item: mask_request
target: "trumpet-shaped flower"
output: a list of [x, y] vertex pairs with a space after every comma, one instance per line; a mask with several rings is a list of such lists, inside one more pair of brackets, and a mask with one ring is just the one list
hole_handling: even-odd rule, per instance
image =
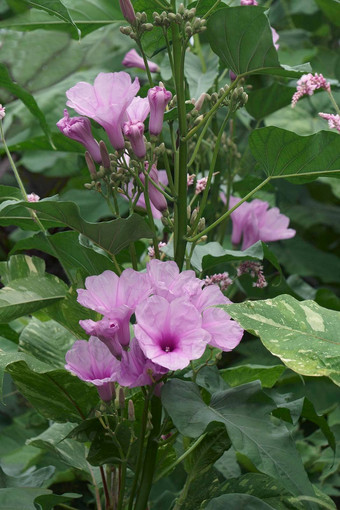
[[[147, 275], [133, 270], [129, 268], [123, 271], [122, 275], [119, 277], [111, 271], [104, 271], [101, 275], [88, 277], [85, 282], [86, 289], [78, 289], [78, 302], [84, 306], [94, 310], [102, 314], [105, 318], [110, 320], [113, 326], [112, 328], [107, 322], [95, 325], [88, 321], [82, 321], [81, 324], [89, 333], [91, 328], [97, 327], [91, 331], [98, 333], [100, 339], [109, 337], [108, 342], [104, 341], [115, 356], [118, 342], [124, 347], [128, 345], [130, 340], [129, 321], [138, 303], [147, 297], [151, 292], [151, 285]], [[109, 334], [109, 329], [112, 329], [112, 337]]]
[[108, 348], [96, 337], [90, 337], [89, 341], [81, 340], [77, 340], [66, 354], [66, 363], [65, 368], [74, 374], [79, 378], [84, 381], [94, 384], [97, 388], [100, 398], [105, 401], [110, 401], [112, 397], [112, 384], [117, 380], [120, 369], [120, 363], [110, 352]]
[[[148, 185], [150, 203], [152, 214], [154, 218], [159, 219], [162, 217], [162, 211], [167, 208], [167, 204], [164, 196], [149, 180], [149, 187]], [[167, 175], [165, 170], [157, 170], [156, 166], [153, 165], [149, 174], [152, 180], [160, 187], [165, 187], [168, 183]], [[136, 204], [139, 208], [146, 209], [146, 206], [144, 193], [141, 194]], [[130, 182], [128, 186], [128, 192], [131, 197], [134, 198], [133, 187], [133, 182]], [[145, 183], [145, 177], [142, 173], [139, 176], [142, 182]]]
[[133, 151], [137, 157], [144, 158], [146, 154], [146, 148], [144, 140], [144, 121], [149, 114], [150, 108], [147, 98], [135, 97], [127, 109], [126, 112], [128, 119], [123, 125], [123, 133], [128, 138], [131, 143]]
[[[242, 251], [248, 248], [258, 241], [268, 242], [291, 238], [295, 236], [296, 231], [288, 228], [289, 222], [289, 218], [281, 213], [277, 207], [269, 208], [268, 202], [256, 199], [251, 202], [244, 202], [230, 215], [233, 223], [232, 240], [233, 245], [241, 242], [241, 238], [243, 238], [242, 247]], [[230, 197], [229, 207], [234, 207], [241, 199], [234, 197]], [[225, 202], [225, 197], [221, 195], [222, 200]]]
[[162, 130], [163, 125], [163, 121], [165, 109], [172, 97], [171, 92], [166, 90], [164, 87], [156, 86], [148, 90], [148, 98], [150, 106], [150, 113], [149, 130], [150, 134], [156, 136], [160, 134]]
[[[146, 70], [145, 64], [143, 58], [139, 55], [135, 49], [131, 49], [130, 51], [126, 53], [122, 62], [123, 65], [128, 68], [138, 68], [144, 70]], [[155, 73], [160, 71], [159, 66], [155, 63], [151, 61], [147, 60], [150, 72]]]
[[124, 148], [124, 140], [122, 132], [122, 125], [127, 118], [126, 114], [126, 110], [136, 95], [140, 87], [137, 77], [132, 84], [129, 74], [122, 72], [114, 73], [99, 73], [95, 80], [93, 85], [86, 82], [79, 82], [73, 87], [66, 92], [68, 100], [67, 105], [78, 113], [91, 118], [97, 122], [105, 129], [114, 148], [118, 150]]
[[137, 323], [134, 328], [136, 338], [146, 357], [155, 363], [170, 370], [184, 369], [191, 360], [201, 357], [210, 338], [210, 334], [201, 327], [202, 319], [197, 309], [184, 298], [179, 298], [169, 302], [163, 297], [154, 295], [138, 305], [135, 312]]
[[94, 160], [98, 163], [102, 162], [101, 161], [101, 157], [100, 150], [98, 142], [94, 138], [91, 129], [91, 124], [88, 118], [82, 117], [75, 117], [71, 118], [68, 113], [67, 109], [64, 109], [64, 117], [58, 121], [56, 125], [61, 132], [67, 137], [76, 141], [82, 144], [91, 155]]
[[150, 385], [164, 375], [169, 370], [154, 363], [149, 359], [147, 359], [141, 349], [137, 340], [133, 338], [130, 343], [130, 351], [123, 351], [120, 374], [119, 376], [118, 383], [122, 386], [126, 386], [132, 388], [140, 386]]

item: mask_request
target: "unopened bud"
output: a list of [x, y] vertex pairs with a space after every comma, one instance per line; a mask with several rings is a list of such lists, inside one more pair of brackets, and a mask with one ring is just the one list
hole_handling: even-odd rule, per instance
[[109, 169], [111, 164], [110, 159], [109, 153], [105, 144], [104, 141], [100, 141], [99, 143], [100, 153], [101, 155], [102, 165], [105, 169]]
[[176, 19], [176, 14], [174, 13], [169, 13], [167, 16], [167, 18], [171, 21], [175, 21]]
[[192, 226], [194, 223], [197, 217], [199, 209], [197, 208], [195, 208], [192, 213], [190, 220], [190, 225]]
[[205, 228], [205, 218], [201, 218], [199, 221], [198, 226], [198, 232], [202, 232]]
[[248, 94], [245, 92], [243, 92], [242, 97], [242, 101], [244, 105], [248, 102]]
[[119, 401], [119, 405], [120, 409], [124, 409], [125, 407], [125, 397], [124, 390], [121, 386], [119, 389], [119, 398], [118, 396]]
[[178, 8], [178, 14], [179, 12], [182, 16], [184, 14], [185, 10], [184, 4], [182, 3], [181, 3]]
[[187, 219], [189, 220], [191, 216], [191, 208], [189, 204], [187, 207]]
[[153, 24], [151, 23], [146, 23], [142, 25], [145, 30], [147, 31], [151, 31], [153, 28]]
[[177, 24], [181, 24], [182, 22], [182, 17], [180, 13], [177, 13], [175, 17], [175, 21]]
[[96, 167], [91, 155], [90, 154], [87, 150], [85, 153], [85, 158], [91, 177], [96, 178], [97, 176]]
[[135, 421], [135, 412], [134, 405], [132, 400], [129, 400], [128, 403], [128, 420], [131, 421]]
[[126, 20], [133, 26], [136, 22], [136, 17], [134, 9], [132, 4], [130, 0], [119, 0], [120, 7], [123, 15]]

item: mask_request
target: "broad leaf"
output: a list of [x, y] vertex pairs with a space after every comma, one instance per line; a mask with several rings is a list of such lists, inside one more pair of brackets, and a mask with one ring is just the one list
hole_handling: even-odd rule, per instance
[[339, 338], [340, 313], [323, 308], [312, 301], [299, 302], [289, 295], [283, 295], [270, 300], [240, 303], [226, 306], [225, 309], [243, 328], [259, 337], [267, 349], [273, 354], [279, 357], [290, 368], [300, 374], [312, 376], [326, 376], [340, 386], [340, 365]]
[[17, 476], [13, 476], [7, 475], [0, 466], [0, 488], [13, 487], [40, 487], [48, 480], [52, 477], [55, 471], [55, 466], [47, 466], [39, 469], [34, 468], [30, 469], [26, 472], [22, 473]]
[[315, 0], [317, 4], [326, 16], [335, 26], [340, 27], [340, 4], [339, 0]]
[[221, 370], [220, 371], [221, 377], [232, 387], [253, 381], [260, 380], [263, 387], [269, 388], [273, 387], [285, 370], [284, 365], [269, 366], [255, 365], [242, 365]]
[[50, 130], [43, 113], [40, 109], [36, 101], [32, 95], [23, 88], [16, 83], [12, 81], [6, 66], [0, 63], [0, 88], [4, 88], [21, 100], [29, 110], [38, 120], [42, 129], [45, 133], [52, 147], [54, 147], [52, 142]]
[[223, 495], [217, 498], [211, 500], [206, 507], [206, 510], [224, 510], [228, 507], [228, 510], [239, 510], [243, 508], [245, 509], [247, 508], [253, 510], [271, 510], [272, 507], [260, 499], [250, 495], [246, 494], [229, 494], [227, 495]]
[[43, 488], [28, 488], [20, 487], [22, 488], [15, 487], [17, 488], [10, 488], [0, 489], [0, 507], [4, 510], [36, 510], [35, 501], [38, 496], [46, 495], [51, 494], [50, 490]]
[[65, 297], [67, 291], [67, 287], [63, 282], [53, 275], [47, 274], [44, 276], [27, 276], [29, 277], [14, 280], [7, 286], [0, 290], [0, 323], [5, 323], [22, 316], [27, 315], [40, 309], [48, 306]]
[[29, 355], [21, 353], [12, 353], [0, 355], [0, 374], [5, 371], [10, 374], [18, 389], [24, 396], [37, 410], [40, 413], [47, 418], [59, 422], [78, 422], [88, 415], [91, 410], [98, 402], [98, 397], [96, 389], [87, 384], [63, 369], [55, 369], [49, 365], [38, 360]]
[[70, 23], [74, 28], [78, 36], [80, 36], [80, 32], [75, 23], [71, 17], [69, 11], [61, 1], [62, 0], [23, 0], [32, 6], [42, 10], [46, 12], [51, 15], [53, 15], [59, 18], [66, 23]]
[[223, 63], [237, 75], [250, 74], [272, 74], [295, 77], [310, 70], [310, 66], [306, 65], [295, 68], [280, 65], [275, 47], [274, 48], [269, 22], [262, 7], [248, 6], [236, 7], [221, 9], [212, 15], [208, 21], [207, 35], [212, 49], [221, 59]]
[[274, 403], [260, 392], [260, 382], [255, 382], [216, 393], [212, 397], [209, 405], [205, 404], [201, 397], [198, 386], [193, 383], [174, 379], [165, 384], [162, 390], [162, 402], [177, 428], [184, 435], [191, 437], [199, 437], [211, 422], [219, 422], [224, 423], [233, 446], [235, 450], [249, 458], [257, 469], [280, 480], [293, 494], [300, 494], [315, 495], [303, 467], [301, 460], [295, 448], [294, 442], [285, 426], [281, 424], [275, 424], [271, 421], [270, 414]]
[[120, 219], [98, 223], [89, 223], [82, 219], [80, 215], [78, 206], [72, 202], [56, 202], [47, 200], [32, 204], [28, 203], [21, 204], [42, 213], [42, 217], [58, 222], [60, 226], [67, 226], [76, 231], [84, 235], [107, 252], [111, 254], [116, 254], [131, 243], [142, 238], [151, 238], [153, 234], [151, 230], [141, 216], [134, 214], [126, 219]]
[[[79, 236], [77, 232], [69, 231], [58, 233], [48, 237], [49, 243], [43, 234], [39, 233], [32, 237], [23, 239], [15, 244], [13, 251], [30, 250], [32, 249], [39, 250], [52, 256], [58, 255], [58, 259], [61, 263], [74, 277], [79, 270], [84, 277], [91, 275], [100, 274], [106, 270], [110, 270], [115, 271], [115, 267], [112, 261], [106, 256], [97, 252], [93, 249], [84, 247], [79, 241]], [[0, 264], [0, 275], [1, 273], [1, 263]]]
[[185, 62], [185, 76], [189, 85], [190, 97], [198, 100], [201, 94], [208, 91], [212, 86], [218, 74], [218, 58], [213, 54], [206, 60], [207, 64], [205, 70], [202, 69], [202, 63], [199, 57], [193, 53], [189, 52], [186, 57]]
[[248, 113], [258, 120], [265, 118], [268, 115], [290, 104], [293, 95], [296, 89], [278, 83], [274, 83], [268, 87], [265, 87], [249, 92], [248, 97], [248, 101], [246, 104], [246, 109]]
[[27, 255], [16, 255], [10, 257], [8, 261], [4, 262], [0, 262], [0, 274], [1, 280], [4, 285], [7, 285], [13, 280], [19, 279], [32, 276], [32, 277], [37, 276], [43, 277], [45, 273], [45, 263], [43, 259], [36, 257], [30, 257]]
[[[124, 20], [118, 2], [113, 2], [110, 0], [96, 0], [96, 2], [89, 0], [63, 0], [63, 4], [68, 11], [69, 15], [80, 31], [83, 37], [87, 34], [102, 27], [115, 22]], [[21, 30], [20, 31], [41, 29], [48, 30], [59, 30], [69, 32], [74, 38], [78, 39], [78, 34], [74, 29], [73, 25], [64, 21], [60, 17], [43, 12], [37, 9], [30, 9], [24, 13], [4, 20], [0, 22], [0, 28], [7, 28]]]
[[340, 138], [337, 133], [322, 131], [310, 136], [300, 136], [293, 132], [274, 127], [266, 127], [253, 131], [249, 138], [249, 145], [252, 153], [257, 162], [268, 177], [277, 178], [294, 178], [293, 182], [298, 183], [308, 182], [314, 180], [321, 175], [327, 175], [335, 177], [340, 177]]

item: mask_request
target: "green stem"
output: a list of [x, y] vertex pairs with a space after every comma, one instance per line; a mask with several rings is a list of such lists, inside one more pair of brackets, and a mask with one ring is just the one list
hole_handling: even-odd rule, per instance
[[200, 220], [204, 211], [207, 202], [210, 186], [214, 171], [219, 151], [221, 138], [224, 131], [226, 125], [231, 115], [231, 111], [229, 110], [220, 128], [215, 145], [212, 159], [210, 164], [209, 171], [206, 188], [204, 190], [203, 195], [198, 213], [193, 226], [192, 229], [193, 236], [197, 229]]
[[121, 477], [120, 486], [119, 497], [118, 501], [117, 510], [122, 510], [123, 506], [125, 490], [126, 481], [127, 463], [127, 459], [126, 459], [122, 462]]
[[[199, 34], [195, 34], [194, 37], [194, 46], [201, 63], [202, 71], [202, 73], [206, 73], [207, 67], [206, 68], [206, 63], [204, 57], [200, 43]], [[198, 99], [198, 98], [199, 97], [195, 98]]]
[[187, 133], [187, 126], [185, 102], [185, 87], [184, 70], [185, 50], [186, 46], [184, 45], [180, 35], [180, 28], [173, 24], [172, 29], [174, 66], [175, 72], [175, 81], [179, 120], [179, 134], [180, 140], [178, 154], [178, 168], [175, 174], [175, 186], [178, 199], [175, 205], [175, 226], [177, 235], [175, 239], [175, 260], [179, 268], [182, 268], [185, 256], [186, 244], [185, 238], [187, 227], [187, 142], [184, 140]]
[[165, 476], [170, 472], [179, 464], [189, 455], [190, 455], [195, 448], [200, 444], [207, 434], [205, 433], [198, 438], [181, 456], [176, 459], [176, 461], [166, 468], [156, 477], [155, 482], [156, 482], [160, 479]]
[[[187, 238], [187, 242], [192, 242], [196, 241], [209, 232], [213, 229], [228, 217], [229, 217], [231, 213], [235, 210], [243, 203], [253, 196], [256, 192], [266, 185], [273, 177], [269, 176], [260, 184], [243, 198], [233, 207], [219, 218], [213, 223], [200, 233], [193, 237]], [[311, 174], [306, 174], [309, 175]]]
[[156, 228], [155, 225], [151, 208], [148, 186], [149, 188], [149, 177], [147, 173], [145, 176], [144, 195], [146, 207], [147, 212], [151, 228], [153, 232], [153, 241], [155, 253], [155, 257], [158, 259], [160, 258]]
[[137, 44], [141, 52], [145, 67], [149, 82], [151, 87], [155, 86], [154, 85], [153, 81], [149, 67], [148, 61], [142, 46], [140, 39], [137, 39]]
[[148, 440], [144, 462], [140, 488], [134, 510], [145, 510], [147, 507], [148, 500], [153, 480], [157, 457], [158, 445], [158, 437], [161, 425], [162, 409], [161, 401], [157, 396], [153, 396], [151, 401], [152, 427]]
[[196, 144], [192, 155], [188, 163], [188, 168], [192, 165], [195, 160], [195, 159], [200, 148], [201, 143], [204, 138], [205, 135], [207, 130], [208, 130], [212, 118], [210, 118], [208, 122], [205, 125], [200, 134]]
[[213, 6], [207, 11], [203, 17], [203, 19], [207, 19], [212, 13], [217, 6], [221, 3], [221, 0], [217, 0]]
[[133, 269], [136, 271], [138, 271], [138, 266], [136, 249], [134, 243], [130, 243], [129, 245], [129, 249], [132, 265]]
[[338, 104], [337, 104], [331, 91], [328, 92], [328, 93], [331, 101], [335, 110], [336, 110], [337, 114], [339, 114], [340, 116], [340, 110]]
[[228, 88], [215, 104], [198, 125], [191, 129], [184, 138], [185, 141], [188, 141], [198, 130], [202, 128], [209, 119], [213, 116], [220, 106], [221, 104], [226, 98], [230, 92], [230, 91], [234, 89], [238, 83], [243, 77], [243, 75], [239, 75], [235, 80]]
[[148, 394], [145, 398], [143, 412], [142, 416], [141, 427], [139, 437], [139, 445], [135, 473], [130, 495], [128, 510], [132, 510], [133, 504], [134, 499], [137, 487], [143, 459], [144, 443], [145, 436], [148, 417], [149, 403], [149, 398]]

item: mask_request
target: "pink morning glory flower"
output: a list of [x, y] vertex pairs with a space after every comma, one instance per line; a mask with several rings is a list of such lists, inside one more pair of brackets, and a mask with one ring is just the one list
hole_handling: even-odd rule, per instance
[[[139, 55], [135, 49], [132, 49], [126, 53], [122, 62], [123, 65], [128, 68], [134, 68], [132, 67], [138, 68], [144, 70], [146, 70], [145, 64], [143, 58]], [[160, 71], [159, 66], [155, 63], [151, 61], [147, 60], [150, 72], [155, 73]]]
[[[289, 222], [289, 218], [281, 213], [277, 207], [269, 208], [269, 203], [258, 199], [248, 202], [244, 202], [230, 215], [233, 223], [232, 240], [232, 244], [239, 244], [243, 237], [242, 250], [247, 249], [258, 241], [268, 242], [291, 238], [295, 236], [296, 231], [288, 228]], [[230, 207], [234, 207], [241, 199], [234, 197], [230, 197]], [[225, 202], [225, 196], [221, 195], [222, 200]]]
[[66, 354], [66, 363], [65, 368], [82, 380], [94, 384], [97, 388], [100, 398], [105, 401], [110, 401], [112, 397], [112, 385], [117, 379], [120, 368], [120, 362], [112, 355], [109, 350], [100, 340], [95, 337], [90, 337], [89, 341], [81, 340], [76, 341], [71, 348]]
[[171, 92], [166, 90], [164, 87], [156, 86], [148, 90], [148, 98], [150, 106], [150, 113], [149, 130], [150, 134], [156, 136], [160, 134], [162, 130], [163, 125], [163, 121], [165, 109], [167, 105], [170, 101], [172, 97]]
[[[154, 218], [159, 219], [162, 217], [162, 211], [167, 208], [167, 204], [164, 196], [149, 180], [149, 193], [150, 203], [152, 214]], [[167, 175], [165, 170], [158, 170], [154, 164], [149, 174], [153, 181], [161, 187], [165, 187], [168, 183]], [[146, 208], [144, 193], [141, 194], [136, 204], [136, 206], [140, 207], [145, 210]], [[132, 200], [135, 196], [133, 193], [133, 182], [131, 181], [128, 185], [128, 193]], [[145, 183], [145, 177], [142, 173], [139, 176], [142, 182]], [[145, 166], [147, 167], [149, 163], [145, 162]], [[125, 156], [126, 161], [129, 156]], [[124, 195], [121, 196], [125, 199]]]
[[129, 337], [129, 330], [122, 331], [122, 328], [128, 328], [128, 323], [124, 319], [125, 317], [126, 309], [122, 307], [121, 312], [121, 321], [119, 322], [117, 318], [115, 320], [104, 317], [104, 318], [98, 321], [89, 320], [79, 320], [80, 325], [88, 335], [94, 336], [98, 338], [108, 347], [110, 351], [116, 358], [120, 359], [122, 354], [122, 346], [119, 341], [118, 332], [120, 329], [120, 338], [125, 337], [123, 338]]
[[[130, 341], [129, 321], [138, 303], [146, 298], [151, 293], [151, 286], [147, 274], [140, 273], [129, 268], [123, 271], [119, 278], [114, 272], [108, 270], [99, 275], [86, 278], [85, 283], [86, 289], [78, 289], [78, 302], [84, 306], [94, 310], [101, 314], [113, 324], [112, 333], [113, 341], [104, 341], [110, 349], [113, 354], [116, 355], [117, 343], [124, 347], [128, 345]], [[99, 338], [110, 340], [107, 324], [97, 323], [97, 330], [93, 329], [93, 332], [99, 333]], [[81, 325], [88, 331], [95, 326], [89, 321], [81, 321]]]
[[140, 303], [135, 311], [137, 323], [134, 328], [136, 338], [146, 357], [155, 363], [170, 370], [176, 370], [185, 368], [191, 360], [200, 358], [204, 352], [207, 344], [210, 340], [210, 334], [201, 327], [202, 319], [197, 309], [184, 298], [179, 298], [169, 302], [163, 297], [154, 295]]
[[66, 92], [68, 100], [67, 105], [78, 113], [91, 118], [97, 122], [105, 129], [114, 148], [118, 150], [124, 148], [124, 140], [122, 132], [122, 125], [127, 120], [126, 110], [136, 95], [140, 87], [137, 77], [132, 84], [130, 75], [124, 72], [118, 72], [114, 73], [99, 73], [95, 80], [93, 85], [86, 82], [79, 82], [73, 87]]
[[154, 363], [149, 359], [147, 359], [141, 349], [137, 340], [133, 338], [130, 343], [130, 351], [123, 351], [120, 374], [119, 376], [118, 383], [122, 386], [126, 386], [130, 388], [141, 386], [150, 385], [164, 375], [169, 370]]
[[135, 97], [127, 108], [126, 112], [128, 119], [123, 125], [123, 133], [128, 138], [131, 143], [133, 151], [137, 157], [144, 158], [146, 154], [146, 148], [144, 138], [144, 122], [150, 111], [150, 107], [147, 98]]
[[64, 117], [58, 121], [56, 125], [61, 132], [67, 137], [76, 141], [80, 143], [85, 147], [92, 157], [97, 163], [101, 163], [101, 157], [99, 145], [92, 135], [91, 124], [88, 118], [84, 117], [75, 117], [71, 118], [68, 113], [67, 109], [64, 109]]

